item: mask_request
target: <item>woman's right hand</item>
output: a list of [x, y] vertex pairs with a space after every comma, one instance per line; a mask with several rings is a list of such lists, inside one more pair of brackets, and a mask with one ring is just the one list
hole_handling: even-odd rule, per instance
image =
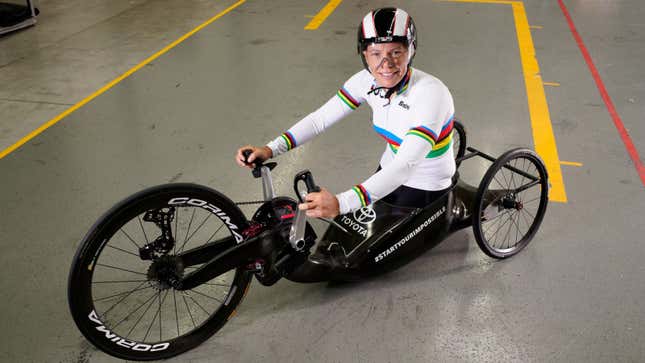
[[[265, 161], [269, 159], [273, 156], [272, 150], [268, 146], [260, 147], [256, 147], [251, 145], [247, 145], [238, 149], [235, 158], [237, 164], [242, 167], [246, 167], [251, 169], [255, 167], [252, 161], [258, 160]], [[245, 163], [245, 156], [241, 153], [245, 150], [251, 150], [252, 152], [248, 159], [248, 163]]]

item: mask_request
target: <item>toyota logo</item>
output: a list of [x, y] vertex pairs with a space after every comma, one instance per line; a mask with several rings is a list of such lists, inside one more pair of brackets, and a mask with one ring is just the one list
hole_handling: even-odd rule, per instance
[[354, 219], [358, 222], [364, 224], [369, 224], [373, 222], [376, 218], [376, 214], [374, 210], [370, 207], [362, 207], [362, 208], [358, 210], [353, 213]]

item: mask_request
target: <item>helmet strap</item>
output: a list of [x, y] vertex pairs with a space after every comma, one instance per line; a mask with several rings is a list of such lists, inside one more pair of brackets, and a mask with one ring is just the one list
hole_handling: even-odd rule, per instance
[[[368, 95], [372, 93], [379, 95], [381, 98], [385, 98], [389, 100], [390, 100], [391, 95], [399, 89], [405, 81], [407, 77], [408, 72], [410, 72], [410, 65], [408, 65], [406, 73], [403, 77], [397, 84], [390, 88], [386, 87], [376, 87], [368, 91]], [[387, 92], [383, 93], [379, 92], [379, 91], [387, 88]], [[389, 105], [389, 101], [386, 105], [383, 106], [385, 106]]]

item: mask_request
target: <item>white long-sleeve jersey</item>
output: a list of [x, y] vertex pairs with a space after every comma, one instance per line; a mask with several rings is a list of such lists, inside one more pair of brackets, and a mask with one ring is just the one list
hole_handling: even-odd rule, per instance
[[267, 144], [271, 148], [274, 157], [283, 153], [310, 140], [366, 102], [371, 106], [373, 113], [373, 129], [388, 142], [380, 161], [381, 169], [366, 180], [346, 191], [337, 195], [341, 214], [349, 213], [382, 198], [402, 185], [424, 190], [441, 190], [450, 186], [452, 177], [456, 170], [453, 152], [451, 145], [454, 108], [453, 99], [447, 87], [438, 78], [411, 67], [400, 87], [389, 100], [383, 97], [387, 89], [378, 89], [375, 79], [366, 69], [354, 74], [333, 97], [317, 110], [306, 116], [283, 134]]

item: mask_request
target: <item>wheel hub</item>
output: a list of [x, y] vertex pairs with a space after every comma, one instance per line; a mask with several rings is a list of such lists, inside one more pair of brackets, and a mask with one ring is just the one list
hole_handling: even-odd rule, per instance
[[504, 209], [514, 209], [518, 210], [518, 211], [523, 209], [523, 204], [521, 201], [517, 201], [516, 195], [512, 193], [510, 193], [502, 198], [501, 203]]
[[175, 256], [164, 255], [154, 260], [147, 271], [147, 275], [150, 285], [157, 290], [166, 290], [177, 285], [183, 275], [184, 267], [179, 258]]

